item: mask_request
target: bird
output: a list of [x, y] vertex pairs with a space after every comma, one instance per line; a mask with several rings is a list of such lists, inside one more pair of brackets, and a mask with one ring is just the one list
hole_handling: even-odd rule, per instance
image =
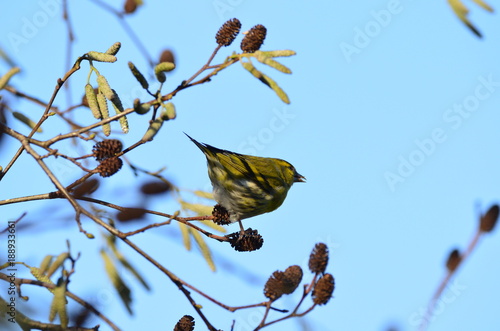
[[283, 159], [245, 155], [214, 147], [197, 141], [185, 133], [188, 138], [205, 154], [207, 160], [208, 174], [213, 187], [213, 193], [215, 201], [229, 212], [229, 219], [231, 223], [238, 222], [243, 235], [244, 229], [241, 220], [274, 211], [282, 205], [291, 186], [296, 182], [306, 182], [305, 177], [299, 174], [293, 165]]

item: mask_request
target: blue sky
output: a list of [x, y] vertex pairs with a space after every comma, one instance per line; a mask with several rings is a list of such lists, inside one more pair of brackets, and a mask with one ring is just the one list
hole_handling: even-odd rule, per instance
[[[500, 72], [498, 65], [498, 17], [468, 2], [472, 20], [485, 36], [479, 40], [456, 18], [446, 2], [382, 1], [355, 3], [280, 1], [220, 1], [147, 3], [139, 12], [127, 19], [154, 59], [165, 47], [174, 49], [178, 68], [167, 78], [166, 93], [197, 71], [215, 48], [215, 32], [228, 18], [237, 17], [245, 30], [262, 23], [268, 31], [263, 50], [293, 49], [298, 55], [280, 60], [294, 72], [290, 76], [259, 66], [289, 94], [291, 105], [284, 105], [273, 92], [236, 65], [214, 77], [212, 82], [180, 92], [173, 100], [179, 117], [165, 125], [154, 141], [128, 154], [133, 162], [152, 171], [166, 166], [165, 175], [184, 190], [210, 189], [204, 157], [182, 132], [202, 142], [233, 151], [286, 159], [307, 179], [307, 183], [294, 185], [283, 205], [275, 212], [244, 221], [244, 226], [258, 229], [266, 242], [261, 250], [246, 254], [235, 252], [229, 246], [209, 241], [219, 271], [212, 273], [196, 250], [185, 252], [176, 225], [138, 235], [132, 240], [182, 278], [229, 305], [242, 305], [263, 301], [262, 287], [271, 273], [297, 263], [307, 270], [307, 258], [315, 242], [324, 242], [331, 248], [329, 270], [335, 277], [337, 286], [332, 301], [302, 319], [275, 325], [268, 330], [385, 330], [392, 326], [402, 330], [416, 330], [419, 317], [445, 272], [446, 255], [454, 248], [464, 249], [476, 230], [478, 216], [499, 200], [499, 132]], [[132, 280], [134, 317], [129, 317], [118, 298], [109, 288], [98, 253], [103, 241], [86, 239], [72, 222], [62, 219], [70, 214], [66, 202], [54, 201], [2, 206], [2, 222], [15, 219], [24, 211], [28, 211], [27, 221], [39, 223], [36, 232], [18, 232], [19, 259], [35, 265], [48, 253], [57, 254], [65, 249], [65, 239], [71, 240], [73, 252], [82, 252], [70, 289], [98, 305], [125, 330], [159, 327], [170, 329], [183, 314], [196, 314], [176, 288], [161, 273], [124, 245], [119, 246], [152, 285], [153, 291], [147, 293]], [[2, 5], [1, 46], [24, 71], [11, 82], [18, 88], [48, 101], [58, 77], [63, 76], [66, 50], [66, 32], [57, 1], [28, 1], [23, 7], [10, 3]], [[445, 293], [429, 330], [499, 330], [497, 311], [500, 239], [497, 231], [485, 236]], [[127, 108], [140, 89], [126, 67], [129, 60], [147, 73], [147, 62], [113, 17], [89, 1], [69, 4], [76, 36], [73, 58], [92, 50], [103, 51], [116, 41], [123, 42], [116, 64], [97, 64]], [[0, 184], [0, 199], [47, 192], [53, 187], [25, 154]], [[103, 183], [96, 197], [134, 206], [134, 188], [148, 178], [135, 176], [126, 168]], [[232, 315], [200, 298], [209, 318], [225, 331], [236, 318], [236, 330], [250, 330], [260, 311], [242, 311]], [[114, 134], [128, 146], [143, 136], [148, 116], [131, 116], [129, 135]], [[81, 173], [58, 160], [48, 162], [66, 184], [75, 180]], [[72, 101], [80, 99], [88, 74], [86, 66], [70, 80]], [[46, 139], [69, 129], [59, 121], [51, 119], [38, 139]], [[5, 166], [18, 146], [6, 138], [0, 147], [0, 165]], [[171, 213], [178, 207], [173, 199], [155, 199], [148, 207]], [[29, 103], [15, 101], [12, 107], [36, 118], [43, 110]], [[47, 303], [49, 299], [42, 290], [25, 287], [24, 294]], [[292, 308], [299, 297], [295, 294], [276, 303], [281, 308]], [[238, 48], [239, 40], [218, 54], [215, 64]], [[66, 96], [62, 93], [55, 102], [60, 107], [68, 106]], [[92, 121], [82, 108], [76, 116], [80, 121]], [[88, 221], [84, 228], [98, 235], [99, 229]], [[34, 31], [26, 31], [26, 22], [40, 22]], [[25, 133], [27, 128], [10, 120], [15, 129]], [[69, 146], [60, 145], [61, 152], [73, 153]], [[23, 42], [13, 42], [13, 35], [24, 36]], [[81, 152], [91, 151], [90, 143]]]

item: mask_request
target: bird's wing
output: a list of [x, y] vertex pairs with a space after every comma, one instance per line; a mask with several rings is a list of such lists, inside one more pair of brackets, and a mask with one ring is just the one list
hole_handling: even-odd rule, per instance
[[223, 151], [223, 153], [217, 154], [217, 157], [221, 163], [223, 167], [227, 168], [234, 171], [229, 171], [230, 175], [236, 180], [241, 179], [249, 180], [257, 185], [262, 190], [267, 193], [273, 193], [273, 186], [269, 182], [269, 178], [261, 173], [255, 163], [251, 161], [251, 157], [228, 151]]

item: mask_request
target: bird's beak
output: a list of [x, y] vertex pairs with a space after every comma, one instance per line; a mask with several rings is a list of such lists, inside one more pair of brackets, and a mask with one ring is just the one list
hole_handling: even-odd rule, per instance
[[303, 176], [297, 173], [295, 173], [294, 180], [294, 182], [306, 182], [306, 178]]

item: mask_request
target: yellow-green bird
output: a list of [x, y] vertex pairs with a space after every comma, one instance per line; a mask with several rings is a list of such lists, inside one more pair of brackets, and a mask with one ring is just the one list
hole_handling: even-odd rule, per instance
[[206, 156], [209, 176], [213, 187], [214, 199], [229, 212], [231, 222], [239, 222], [241, 230], [244, 231], [240, 220], [273, 211], [282, 205], [287, 195], [288, 191], [295, 182], [305, 182], [305, 178], [297, 172], [290, 163], [281, 159], [244, 155], [217, 148], [197, 141], [186, 134]]

